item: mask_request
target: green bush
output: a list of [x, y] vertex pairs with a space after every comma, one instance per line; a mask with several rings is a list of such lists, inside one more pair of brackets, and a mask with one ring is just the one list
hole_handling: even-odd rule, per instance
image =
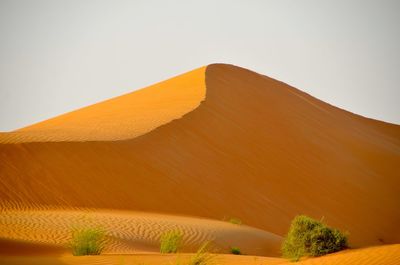
[[172, 230], [172, 231], [165, 232], [161, 237], [160, 242], [160, 253], [177, 253], [177, 252], [181, 246], [182, 242], [183, 235], [181, 231], [176, 230]]
[[206, 242], [201, 246], [190, 260], [188, 264], [189, 265], [209, 265], [214, 263], [215, 256], [210, 253], [210, 242]]
[[299, 215], [294, 218], [292, 222], [288, 233], [282, 245], [282, 252], [283, 256], [297, 262], [302, 256], [321, 256], [330, 253], [336, 252], [347, 248], [347, 236], [336, 229], [327, 226], [321, 222], [313, 219], [304, 215]]
[[100, 255], [105, 245], [106, 234], [104, 230], [100, 228], [77, 228], [72, 230], [72, 238], [70, 242], [70, 246], [72, 250], [72, 254], [75, 256], [92, 255]]
[[242, 254], [239, 248], [237, 247], [231, 247], [230, 252], [235, 255], [241, 255]]
[[238, 225], [242, 225], [242, 221], [238, 218], [230, 218], [228, 221], [229, 223]]

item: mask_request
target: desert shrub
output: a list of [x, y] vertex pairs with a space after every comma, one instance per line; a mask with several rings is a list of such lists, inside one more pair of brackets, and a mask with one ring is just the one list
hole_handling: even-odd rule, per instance
[[288, 233], [282, 245], [282, 250], [283, 256], [292, 260], [295, 261], [299, 260], [302, 256], [319, 256], [339, 251], [347, 248], [347, 236], [336, 229], [327, 226], [321, 222], [313, 219], [304, 215], [299, 215], [294, 218], [292, 222]]
[[231, 254], [237, 255], [241, 255], [242, 254], [239, 248], [237, 247], [231, 247], [230, 250]]
[[232, 224], [241, 225], [242, 223], [242, 221], [238, 218], [231, 218], [227, 221]]
[[160, 241], [160, 253], [177, 253], [177, 252], [181, 246], [182, 242], [183, 235], [181, 231], [177, 230], [172, 230], [166, 232], [162, 234]]
[[72, 232], [72, 238], [70, 242], [70, 246], [72, 250], [72, 254], [75, 256], [90, 255], [100, 255], [105, 245], [106, 240], [106, 235], [104, 230], [100, 228], [75, 228]]
[[210, 242], [205, 242], [207, 243], [202, 244], [200, 248], [197, 251], [192, 257], [189, 261], [188, 265], [209, 265], [214, 263], [215, 256], [214, 255], [210, 253]]

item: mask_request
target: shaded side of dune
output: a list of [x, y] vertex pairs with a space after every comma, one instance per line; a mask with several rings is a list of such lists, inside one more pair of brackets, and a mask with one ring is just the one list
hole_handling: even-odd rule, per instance
[[65, 247], [57, 246], [50, 244], [40, 244], [36, 242], [30, 242], [14, 240], [0, 238], [0, 256], [28, 256], [51, 255], [60, 255], [68, 251]]
[[234, 217], [240, 218], [244, 223], [281, 235], [285, 234], [292, 218], [301, 213], [324, 219], [329, 224], [350, 232], [351, 245], [356, 246], [400, 242], [400, 212], [397, 205], [400, 200], [400, 126], [367, 119], [333, 107], [283, 83], [238, 67], [216, 64], [206, 68], [207, 98], [198, 108], [182, 117], [132, 140], [110, 142], [57, 142], [8, 144], [0, 146], [0, 198], [4, 201], [15, 201], [26, 203], [129, 209], [209, 217], [219, 219]]

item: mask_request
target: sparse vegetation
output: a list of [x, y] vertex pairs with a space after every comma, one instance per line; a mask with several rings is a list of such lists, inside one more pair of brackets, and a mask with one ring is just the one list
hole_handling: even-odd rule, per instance
[[240, 248], [236, 247], [231, 247], [230, 251], [231, 253], [232, 254], [237, 255], [241, 255], [242, 254], [240, 250]]
[[292, 222], [288, 233], [283, 243], [282, 248], [283, 256], [292, 260], [293, 261], [297, 261], [304, 256], [321, 256], [330, 253], [336, 252], [347, 248], [347, 236], [336, 229], [329, 227], [320, 221], [315, 220], [305, 215], [299, 215], [294, 218]]
[[171, 230], [162, 234], [160, 241], [160, 253], [177, 253], [180, 247], [181, 247], [183, 236], [182, 232], [178, 230]]
[[215, 255], [211, 254], [210, 251], [210, 242], [206, 242], [201, 246], [190, 260], [188, 264], [189, 265], [209, 265], [214, 263]]
[[106, 234], [104, 230], [100, 228], [75, 228], [72, 232], [72, 238], [70, 242], [70, 246], [72, 250], [72, 254], [75, 256], [92, 255], [97, 255], [101, 254], [101, 253], [104, 248], [106, 240]]
[[238, 218], [231, 218], [227, 221], [230, 223], [238, 225], [242, 225], [242, 221]]

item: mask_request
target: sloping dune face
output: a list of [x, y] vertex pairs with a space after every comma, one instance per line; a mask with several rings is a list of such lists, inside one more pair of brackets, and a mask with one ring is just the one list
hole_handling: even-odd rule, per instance
[[175, 119], [181, 118], [185, 114], [196, 108], [205, 97], [205, 82], [204, 78], [205, 66], [195, 70], [131, 93], [89, 106], [18, 130], [11, 133], [5, 133], [0, 137], [0, 142], [16, 143], [21, 142], [88, 141], [106, 141], [130, 139], [146, 133], [154, 129]]
[[0, 149], [0, 195], [3, 202], [21, 204], [28, 203], [49, 205], [127, 209], [200, 216], [221, 219], [229, 217], [238, 217], [246, 224], [280, 235], [286, 234], [291, 218], [300, 213], [323, 219], [330, 225], [350, 232], [350, 244], [355, 247], [375, 244], [400, 242], [400, 212], [398, 207], [400, 200], [400, 126], [385, 123], [361, 117], [331, 106], [281, 82], [235, 66], [216, 64], [205, 69], [206, 99], [197, 108], [183, 116], [140, 136], [128, 140], [85, 142], [74, 141], [52, 142], [30, 142], [29, 137], [19, 139], [18, 144], [1, 144]]
[[[15, 256], [0, 256], [0, 262], [11, 265], [14, 264], [19, 265], [23, 264], [38, 265], [48, 265], [62, 264], [85, 265], [96, 264], [100, 265], [117, 264], [145, 264], [164, 265], [188, 262], [191, 256], [190, 254], [166, 255], [142, 255], [109, 255], [93, 256], [75, 257], [71, 255], [53, 256], [37, 256], [33, 257], [25, 256], [21, 257]], [[396, 265], [400, 264], [400, 245], [389, 245], [344, 251], [322, 257], [306, 259], [294, 264], [298, 265], [392, 265]], [[238, 265], [257, 265], [261, 264], [268, 265], [293, 265], [294, 263], [284, 259], [264, 257], [227, 255], [219, 255], [214, 258], [217, 264]]]
[[[32, 209], [16, 210], [4, 209], [0, 217], [0, 256], [5, 254], [10, 255], [10, 249], [21, 255], [28, 255], [44, 249], [51, 253], [58, 252], [56, 247], [64, 248], [65, 253], [71, 250], [65, 250], [71, 238], [71, 231], [73, 227], [100, 227], [106, 231], [108, 240], [103, 253], [116, 254], [146, 252], [159, 252], [160, 245], [159, 241], [162, 234], [172, 230], [180, 230], [183, 236], [183, 241], [181, 251], [186, 252], [195, 252], [205, 242], [212, 242], [213, 248], [218, 249], [219, 253], [229, 253], [230, 247], [234, 246], [238, 247], [247, 254], [276, 256], [279, 252], [280, 237], [262, 230], [242, 225], [238, 225], [216, 220], [145, 213], [126, 211], [109, 211], [90, 209], [77, 209], [73, 210], [59, 209]], [[27, 245], [27, 242], [40, 243], [35, 245]], [[6, 248], [4, 247], [13, 243], [14, 244]]]
[[[351, 265], [355, 264], [360, 265], [395, 265], [400, 264], [400, 244], [390, 245], [375, 247], [371, 247], [363, 249], [352, 250], [344, 251], [338, 253], [332, 254], [326, 256], [313, 259], [307, 259], [296, 264], [300, 265], [311, 265], [315, 264], [324, 265]], [[294, 264], [292, 263], [284, 263], [287, 264]]]

